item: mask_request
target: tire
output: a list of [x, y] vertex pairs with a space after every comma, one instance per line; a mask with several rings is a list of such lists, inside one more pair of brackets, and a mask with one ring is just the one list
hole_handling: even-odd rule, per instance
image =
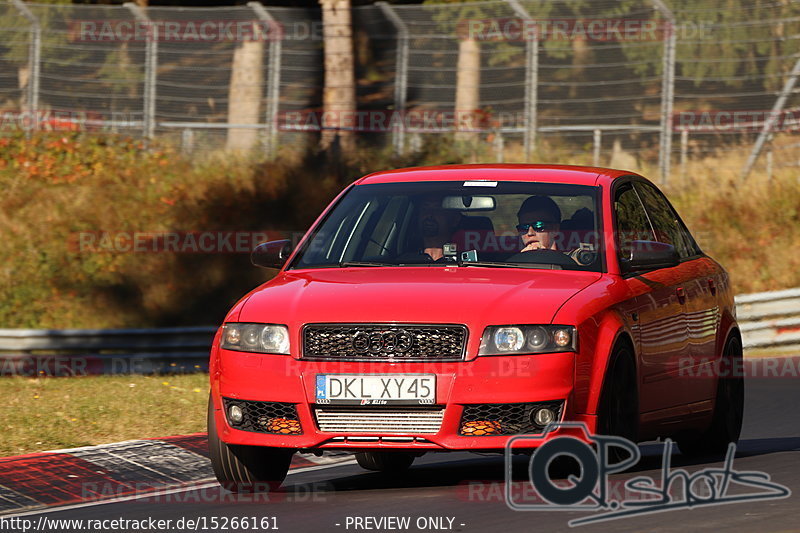
[[718, 378], [714, 407], [711, 423], [706, 429], [678, 436], [676, 441], [682, 454], [688, 457], [713, 456], [723, 456], [727, 452], [728, 444], [738, 442], [741, 431], [744, 408], [744, 380], [741, 372], [737, 370], [742, 368], [738, 362], [742, 357], [742, 348], [740, 340], [734, 336], [728, 339], [722, 356], [729, 361], [727, 366], [730, 374], [739, 374], [722, 376]]
[[355, 454], [356, 460], [361, 467], [367, 470], [391, 473], [397, 473], [407, 470], [412, 464], [415, 458], [411, 453], [401, 452], [371, 451], [369, 452], [360, 452]]
[[[597, 434], [622, 437], [637, 444], [638, 432], [639, 406], [637, 382], [633, 351], [629, 346], [623, 345], [615, 350], [605, 380], [598, 408], [598, 423]], [[609, 447], [609, 464], [615, 464], [629, 457], [629, 453], [617, 447]]]
[[229, 445], [220, 440], [217, 431], [212, 400], [209, 397], [208, 416], [208, 438], [211, 462], [214, 473], [221, 486], [229, 491], [239, 493], [273, 491], [279, 487], [287, 475], [294, 450], [288, 449], [241, 445]]

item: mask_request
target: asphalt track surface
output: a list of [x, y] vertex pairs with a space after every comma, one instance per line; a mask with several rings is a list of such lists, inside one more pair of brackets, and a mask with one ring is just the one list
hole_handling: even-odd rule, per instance
[[[800, 519], [797, 514], [800, 501], [800, 379], [794, 377], [747, 379], [744, 429], [733, 467], [738, 471], [761, 471], [770, 475], [772, 481], [785, 486], [793, 492], [788, 498], [765, 501], [751, 501], [670, 511], [589, 524], [571, 528], [568, 521], [598, 514], [585, 511], [512, 511], [503, 501], [504, 465], [502, 455], [481, 456], [467, 453], [429, 454], [417, 460], [405, 475], [387, 475], [368, 472], [353, 464], [299, 471], [288, 476], [283, 488], [268, 501], [232, 501], [231, 495], [214, 486], [203, 490], [201, 495], [188, 493], [163, 496], [155, 501], [137, 500], [88, 506], [28, 516], [36, 521], [41, 514], [50, 519], [169, 519], [173, 521], [168, 531], [191, 531], [195, 529], [176, 527], [176, 520], [206, 517], [205, 531], [213, 531], [211, 517], [275, 517], [266, 524], [277, 525], [280, 532], [393, 531], [533, 532], [538, 531], [712, 531], [773, 532], [800, 531]], [[661, 480], [661, 445], [642, 445], [642, 460], [630, 472], [610, 476], [613, 485], [639, 474]], [[684, 468], [691, 473], [706, 468], [721, 467], [722, 461], [712, 459], [687, 461], [676, 452], [672, 456], [672, 469]], [[356, 517], [410, 517], [409, 527], [381, 527], [375, 522], [362, 522], [362, 527], [355, 527]], [[521, 488], [527, 486], [527, 458], [519, 457], [515, 462], [514, 479]], [[427, 517], [444, 517], [441, 524], [416, 522]], [[762, 492], [746, 486], [741, 492]], [[69, 527], [44, 531], [73, 531]], [[246, 531], [266, 531], [261, 528], [248, 527]], [[216, 531], [244, 531], [230, 527]], [[92, 531], [122, 531], [110, 528]]]

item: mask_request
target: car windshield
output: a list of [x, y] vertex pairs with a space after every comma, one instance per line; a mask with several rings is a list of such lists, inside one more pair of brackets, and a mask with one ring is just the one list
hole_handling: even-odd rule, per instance
[[602, 263], [599, 245], [597, 198], [599, 187], [531, 182], [447, 181], [443, 182], [412, 182], [356, 185], [342, 198], [315, 229], [289, 267], [294, 269], [360, 266], [368, 267], [439, 266], [554, 269], [600, 271]]

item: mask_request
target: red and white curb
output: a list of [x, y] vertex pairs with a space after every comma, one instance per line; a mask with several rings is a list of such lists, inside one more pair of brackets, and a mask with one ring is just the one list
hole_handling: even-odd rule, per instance
[[[162, 494], [170, 489], [199, 486], [214, 479], [208, 456], [207, 437], [204, 433], [158, 439], [135, 440], [104, 445], [37, 453], [20, 456], [0, 458], [0, 515], [89, 502], [97, 502], [128, 497], [146, 497], [148, 493]], [[352, 460], [352, 455], [341, 452], [326, 452], [321, 458], [310, 454], [295, 454], [290, 468], [295, 469], [334, 464]]]

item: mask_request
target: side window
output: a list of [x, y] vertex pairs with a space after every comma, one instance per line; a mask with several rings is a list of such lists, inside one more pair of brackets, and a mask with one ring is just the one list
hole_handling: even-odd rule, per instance
[[614, 206], [616, 217], [616, 226], [615, 230], [618, 248], [620, 257], [629, 257], [631, 249], [631, 240], [653, 240], [653, 233], [645, 211], [636, 192], [630, 184], [624, 184], [616, 191]]
[[699, 252], [691, 236], [679, 220], [673, 208], [662, 194], [653, 186], [647, 183], [637, 182], [635, 186], [641, 197], [654, 228], [657, 241], [674, 245], [681, 259], [695, 255]]

